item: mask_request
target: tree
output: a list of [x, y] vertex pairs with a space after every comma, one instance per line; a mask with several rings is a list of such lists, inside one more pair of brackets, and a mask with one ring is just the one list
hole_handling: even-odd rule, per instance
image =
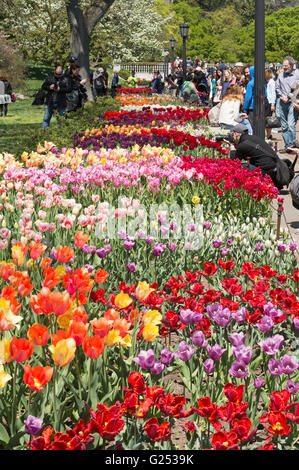
[[[155, 0], [131, 0], [129, 3], [122, 0], [116, 0], [106, 15], [100, 20], [95, 29], [91, 44], [91, 55], [96, 59], [101, 56], [104, 61], [108, 60], [108, 62], [125, 61], [129, 62], [152, 61], [161, 59], [165, 45], [165, 37], [163, 31], [163, 27], [167, 25], [171, 19], [172, 15], [169, 11], [164, 17], [155, 9]], [[169, 46], [168, 40], [166, 45]]]
[[86, 87], [87, 89], [89, 100], [92, 100], [92, 96], [89, 78], [90, 72], [89, 51], [90, 53], [90, 40], [95, 27], [100, 20], [116, 0], [65, 0], [66, 4], [68, 20], [70, 25], [70, 49], [72, 55], [78, 58], [81, 70], [82, 78], [87, 79]]

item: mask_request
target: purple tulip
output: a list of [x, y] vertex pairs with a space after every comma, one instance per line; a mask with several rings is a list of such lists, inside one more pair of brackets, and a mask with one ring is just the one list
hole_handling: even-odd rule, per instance
[[246, 364], [245, 364], [241, 361], [236, 361], [234, 362], [233, 362], [230, 369], [229, 368], [229, 373], [233, 376], [237, 378], [242, 378], [246, 377], [248, 373], [248, 369], [246, 368]]
[[284, 244], [279, 244], [278, 247], [278, 251], [281, 252], [281, 253], [286, 251], [287, 246]]
[[136, 264], [133, 262], [129, 262], [126, 267], [127, 271], [130, 272], [134, 272], [136, 268]]
[[277, 376], [281, 375], [283, 371], [282, 370], [281, 362], [279, 359], [271, 358], [270, 359], [268, 365], [268, 372], [272, 375]]
[[25, 426], [25, 432], [31, 435], [35, 435], [39, 433], [44, 426], [44, 424], [43, 419], [35, 417], [31, 415], [29, 415], [24, 422]]
[[210, 357], [212, 359], [215, 361], [220, 359], [222, 355], [226, 350], [221, 348], [220, 345], [216, 344], [213, 346], [207, 346], [207, 350]]
[[203, 225], [204, 229], [209, 230], [211, 228], [212, 224], [211, 222], [207, 221], [205, 221]]
[[166, 365], [170, 365], [171, 361], [172, 362], [174, 355], [174, 353], [167, 349], [162, 349], [160, 353], [160, 362]]
[[296, 395], [299, 388], [299, 381], [298, 383], [294, 383], [292, 380], [288, 380], [287, 383], [286, 388], [289, 393], [293, 395]]
[[296, 251], [297, 247], [297, 244], [295, 243], [290, 243], [289, 248], [290, 251]]
[[226, 327], [229, 323], [231, 319], [231, 313], [229, 309], [228, 308], [224, 308], [223, 310], [222, 305], [214, 314], [214, 320], [219, 326]]
[[237, 361], [242, 362], [247, 365], [250, 361], [252, 357], [252, 349], [243, 345], [239, 347], [233, 347], [233, 353]]
[[192, 341], [194, 345], [200, 347], [205, 348], [208, 344], [208, 343], [203, 332], [201, 331], [196, 331], [192, 333], [191, 338]]
[[235, 332], [236, 333], [232, 333], [228, 338], [230, 342], [231, 342], [233, 346], [238, 347], [243, 345], [245, 340], [245, 335], [243, 332], [239, 333]]
[[160, 243], [156, 243], [153, 248], [152, 253], [153, 251], [154, 256], [160, 256], [166, 248], [166, 246], [164, 244]]
[[226, 243], [227, 246], [230, 247], [233, 245], [233, 240], [229, 239], [228, 239]]
[[149, 245], [153, 244], [155, 239], [151, 236], [147, 236], [146, 241], [147, 244]]
[[229, 255], [230, 251], [228, 248], [224, 247], [225, 248], [222, 248], [220, 252], [222, 254], [220, 255], [224, 257]]
[[299, 330], [299, 318], [294, 318], [293, 321], [294, 326], [296, 330]]
[[215, 248], [219, 248], [222, 244], [223, 242], [221, 240], [217, 240], [217, 239], [213, 241], [213, 247]]
[[257, 250], [258, 252], [263, 250], [263, 244], [261, 242], [257, 242], [259, 243], [256, 243], [255, 248], [256, 252]]
[[174, 353], [174, 355], [184, 361], [190, 360], [195, 351], [187, 342], [183, 341], [182, 340], [179, 344], [177, 353]]
[[141, 229], [140, 228], [137, 232], [137, 237], [140, 239], [144, 239], [146, 237], [146, 233]]
[[172, 231], [176, 231], [178, 226], [176, 222], [174, 221], [173, 220], [170, 224], [170, 228]]
[[268, 317], [275, 318], [280, 316], [284, 313], [282, 311], [276, 308], [276, 306], [270, 302], [267, 303], [267, 304], [263, 306], [263, 309], [265, 313]]
[[284, 342], [284, 337], [281, 335], [277, 334], [272, 337], [267, 338], [259, 343], [262, 349], [266, 354], [271, 355], [271, 356], [276, 354], [282, 346]]
[[271, 317], [265, 316], [264, 316], [259, 323], [256, 324], [257, 328], [259, 328], [259, 330], [263, 332], [267, 332], [271, 330], [273, 328], [274, 324], [274, 323]]
[[106, 248], [100, 248], [102, 249], [97, 249], [96, 252], [97, 256], [99, 256], [101, 258], [105, 258], [107, 254], [106, 250], [104, 249]]
[[171, 251], [175, 251], [177, 247], [177, 246], [174, 242], [170, 242], [168, 246], [168, 249]]
[[299, 365], [295, 360], [295, 359], [290, 356], [286, 354], [281, 360], [281, 364], [282, 370], [285, 374], [292, 374], [299, 366]]
[[246, 322], [246, 314], [247, 312], [245, 307], [242, 307], [242, 308], [235, 311], [231, 313], [232, 317], [236, 322], [240, 324]]
[[138, 356], [132, 359], [135, 362], [141, 367], [145, 369], [149, 369], [153, 367], [155, 363], [155, 357], [154, 350], [152, 349], [150, 349], [146, 351], [145, 350], [141, 350]]
[[260, 388], [264, 385], [264, 383], [263, 379], [259, 378], [256, 378], [254, 382], [255, 388], [259, 389]]
[[128, 251], [132, 250], [135, 244], [135, 243], [134, 239], [128, 237], [124, 242], [124, 248]]
[[206, 373], [208, 374], [213, 373], [215, 368], [215, 364], [213, 360], [214, 359], [208, 358], [203, 363], [203, 367]]
[[154, 375], [158, 375], [164, 370], [165, 366], [162, 362], [155, 362], [153, 366], [153, 367], [150, 368], [150, 372]]

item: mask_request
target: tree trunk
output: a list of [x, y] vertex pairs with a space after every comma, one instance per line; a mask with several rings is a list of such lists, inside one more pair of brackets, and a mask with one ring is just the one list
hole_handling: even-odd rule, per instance
[[90, 73], [89, 50], [90, 39], [93, 31], [96, 25], [114, 2], [116, 0], [99, 0], [94, 2], [84, 13], [79, 0], [69, 0], [67, 3], [67, 13], [70, 26], [70, 45], [71, 55], [79, 59], [80, 71], [81, 77], [87, 79], [86, 87], [89, 101], [93, 100], [90, 81]]

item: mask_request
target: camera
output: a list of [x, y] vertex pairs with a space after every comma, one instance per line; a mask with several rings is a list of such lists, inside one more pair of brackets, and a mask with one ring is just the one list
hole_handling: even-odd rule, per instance
[[222, 135], [215, 135], [215, 138], [216, 142], [221, 142], [225, 140], [231, 143], [234, 143], [233, 138], [233, 132], [229, 132], [228, 134], [224, 135], [220, 134]]

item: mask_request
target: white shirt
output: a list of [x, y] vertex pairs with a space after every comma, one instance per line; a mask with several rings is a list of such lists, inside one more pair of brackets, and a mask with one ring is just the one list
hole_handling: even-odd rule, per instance
[[239, 117], [240, 111], [241, 100], [226, 100], [221, 103], [219, 117], [219, 124], [233, 125], [233, 126], [238, 124], [239, 123], [235, 120]]

